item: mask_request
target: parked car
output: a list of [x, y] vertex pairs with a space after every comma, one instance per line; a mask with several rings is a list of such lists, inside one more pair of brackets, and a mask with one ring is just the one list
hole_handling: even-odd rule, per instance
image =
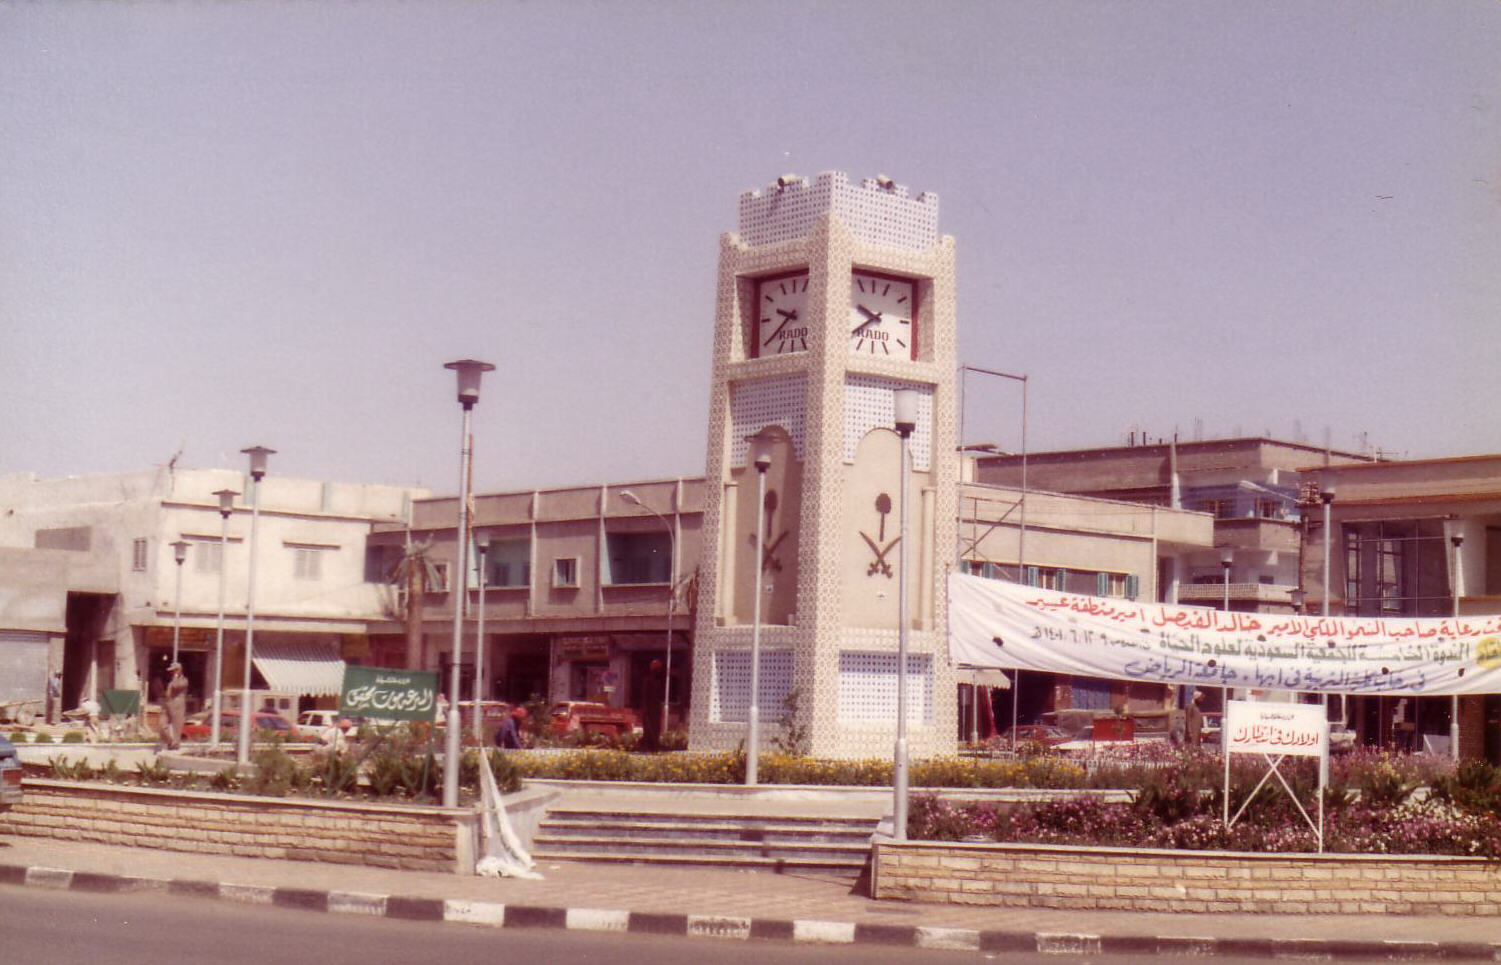
[[579, 701], [565, 701], [553, 705], [550, 711], [550, 731], [554, 736], [563, 737], [583, 731], [614, 737], [639, 731], [635, 714], [630, 708], [613, 708], [603, 703]]
[[1070, 735], [1060, 727], [1042, 724], [1027, 724], [1008, 729], [1000, 735], [999, 740], [1002, 746], [1009, 746], [1013, 738], [1013, 730], [1016, 743], [1040, 743], [1049, 747], [1054, 747], [1070, 740]]
[[[255, 732], [269, 731], [287, 738], [296, 738], [298, 734], [297, 730], [287, 718], [278, 713], [261, 711], [253, 715], [253, 725]], [[212, 731], [212, 722], [208, 713], [204, 712], [192, 716], [184, 723], [182, 736], [187, 739], [200, 740], [210, 738]], [[240, 718], [238, 710], [225, 710], [220, 712], [220, 725], [221, 737], [228, 735], [237, 735]]]
[[318, 740], [328, 729], [342, 722], [347, 722], [352, 725], [357, 725], [359, 721], [334, 709], [317, 709], [304, 711], [298, 714], [296, 729], [298, 737], [309, 740]]
[[23, 770], [18, 751], [9, 740], [0, 736], [0, 812], [22, 802], [23, 797], [22, 784]]

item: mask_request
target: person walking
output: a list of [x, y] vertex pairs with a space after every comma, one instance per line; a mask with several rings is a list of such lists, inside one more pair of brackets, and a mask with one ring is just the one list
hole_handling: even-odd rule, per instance
[[162, 709], [163, 741], [167, 749], [174, 750], [179, 749], [186, 712], [186, 695], [188, 688], [188, 683], [182, 672], [182, 664], [174, 662], [168, 668], [168, 680], [164, 691]]

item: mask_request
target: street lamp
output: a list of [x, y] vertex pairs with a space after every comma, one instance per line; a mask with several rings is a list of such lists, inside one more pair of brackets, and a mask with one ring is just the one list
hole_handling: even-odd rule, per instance
[[176, 566], [172, 663], [177, 663], [179, 659], [179, 650], [181, 611], [182, 570], [190, 543], [180, 539], [170, 544], [173, 549]]
[[762, 582], [764, 559], [763, 536], [765, 525], [766, 475], [772, 461], [771, 450], [774, 437], [764, 431], [746, 438], [751, 446], [752, 463], [756, 469], [758, 483], [756, 503], [757, 517], [754, 539], [754, 558], [752, 574], [753, 592], [753, 617], [748, 717], [746, 786], [757, 786], [760, 728], [759, 693], [759, 672]]
[[[1223, 572], [1222, 584], [1223, 588], [1223, 602], [1222, 609], [1228, 613], [1230, 606], [1230, 579], [1233, 560], [1233, 549], [1229, 547], [1222, 547], [1220, 553], [1220, 562]], [[1228, 710], [1226, 704], [1229, 694], [1228, 688], [1221, 687], [1221, 707], [1222, 713]]]
[[248, 574], [244, 669], [237, 741], [237, 762], [241, 767], [248, 764], [253, 715], [251, 704], [251, 690], [254, 623], [254, 608], [260, 484], [267, 470], [267, 458], [276, 451], [259, 445], [240, 451], [248, 456], [250, 461], [252, 516], [248, 552]]
[[907, 839], [908, 783], [907, 688], [908, 620], [908, 465], [910, 437], [917, 426], [920, 394], [916, 389], [902, 388], [893, 391], [894, 427], [900, 439], [900, 517], [898, 569], [898, 623], [897, 714], [897, 734], [894, 751], [894, 799], [893, 832], [897, 840]]
[[[1336, 495], [1336, 488], [1331, 480], [1326, 486], [1321, 479], [1320, 499], [1323, 505], [1323, 548], [1322, 571], [1322, 597], [1321, 616], [1327, 618], [1330, 614], [1330, 590], [1332, 539], [1332, 504]], [[1345, 722], [1345, 704], [1343, 694], [1340, 694], [1339, 712], [1341, 724]], [[1326, 709], [1324, 716], [1328, 716], [1328, 697], [1327, 692], [1322, 699]]]
[[[1461, 549], [1465, 537], [1457, 532], [1451, 532], [1450, 541], [1453, 547], [1453, 578], [1452, 582], [1453, 614], [1455, 625], [1454, 633], [1459, 634], [1460, 597], [1463, 579]], [[1451, 758], [1457, 762], [1459, 758], [1460, 724], [1459, 717], [1460, 699], [1457, 693], [1451, 696], [1451, 715], [1450, 734]]]
[[661, 522], [669, 537], [670, 551], [670, 568], [668, 586], [666, 618], [666, 650], [663, 689], [662, 721], [658, 738], [667, 731], [669, 725], [673, 634], [673, 618], [676, 600], [677, 576], [677, 543], [675, 528], [663, 515], [645, 505], [633, 491], [623, 489], [619, 494], [621, 499], [642, 509], [654, 516]]
[[487, 531], [476, 532], [474, 539], [478, 555], [478, 601], [476, 655], [476, 670], [474, 688], [474, 716], [473, 731], [477, 745], [482, 748], [484, 744], [481, 708], [482, 688], [484, 673], [485, 640], [484, 633], [487, 568], [486, 560], [491, 538]]
[[467, 359], [446, 363], [444, 367], [456, 372], [457, 398], [462, 407], [460, 486], [456, 540], [456, 566], [454, 578], [463, 582], [452, 591], [454, 608], [448, 718], [446, 728], [443, 805], [456, 808], [458, 801], [460, 754], [460, 660], [462, 649], [463, 615], [467, 589], [468, 507], [471, 452], [471, 429], [472, 409], [479, 399], [480, 384], [483, 373], [494, 370], [495, 366], [486, 362]]
[[221, 527], [219, 571], [219, 601], [216, 629], [216, 643], [214, 667], [214, 684], [211, 720], [211, 744], [217, 747], [220, 740], [220, 724], [222, 713], [223, 642], [226, 594], [227, 549], [227, 531], [228, 521], [233, 509], [233, 500], [240, 493], [229, 489], [222, 489], [213, 494], [219, 498], [219, 512], [221, 516]]
[[1305, 612], [1306, 600], [1306, 593], [1301, 587], [1290, 590], [1290, 603], [1295, 613], [1302, 614]]

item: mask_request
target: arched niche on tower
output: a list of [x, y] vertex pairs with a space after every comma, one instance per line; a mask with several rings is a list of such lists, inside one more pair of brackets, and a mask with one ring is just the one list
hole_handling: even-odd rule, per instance
[[[853, 462], [847, 465], [841, 545], [843, 549], [842, 576], [843, 624], [850, 627], [894, 629], [898, 626], [901, 527], [900, 486], [901, 441], [894, 429], [876, 428], [867, 432], [857, 445]], [[914, 472], [908, 481], [908, 584], [909, 620], [914, 627], [919, 623], [917, 616], [922, 582], [920, 575], [926, 560], [922, 550], [925, 528], [923, 490], [929, 483], [929, 472]]]
[[734, 533], [738, 534], [728, 550], [733, 556], [731, 570], [734, 575], [730, 623], [752, 624], [755, 592], [761, 591], [761, 622], [766, 625], [786, 625], [794, 622], [797, 599], [798, 558], [803, 466], [797, 459], [793, 440], [785, 429], [774, 424], [759, 431], [770, 439], [771, 462], [765, 477], [765, 510], [762, 527], [758, 562], [757, 533], [758, 472], [752, 463], [754, 447], [746, 447], [745, 463], [732, 469]]

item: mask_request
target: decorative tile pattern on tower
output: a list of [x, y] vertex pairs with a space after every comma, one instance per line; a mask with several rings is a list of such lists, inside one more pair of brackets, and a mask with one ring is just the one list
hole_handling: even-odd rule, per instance
[[[737, 587], [754, 580], [753, 593], [795, 573], [796, 604], [785, 625], [762, 625], [762, 740], [771, 737], [782, 707], [767, 705], [767, 659], [776, 661], [778, 682], [787, 656], [801, 720], [815, 756], [848, 757], [889, 754], [895, 732], [896, 621], [845, 612], [847, 589], [858, 586], [856, 595], [894, 592], [899, 583], [881, 573], [871, 578], [869, 554], [848, 527], [845, 508], [852, 479], [867, 491], [897, 492], [897, 461], [855, 461], [863, 440], [891, 434], [871, 452], [891, 451], [892, 389], [905, 386], [921, 390], [920, 424], [913, 436], [909, 539], [909, 743], [915, 756], [953, 752], [956, 732], [956, 686], [945, 648], [944, 578], [954, 548], [958, 466], [954, 435], [956, 416], [954, 242], [937, 234], [937, 195], [909, 196], [906, 188], [879, 178], [852, 185], [844, 174], [829, 171], [808, 181], [796, 177], [740, 197], [739, 232], [721, 238], [708, 443], [707, 478], [690, 741], [694, 748], [732, 749], [745, 738], [745, 723], [731, 720], [749, 700], [735, 698], [728, 688], [747, 687], [752, 628], [731, 606]], [[792, 435], [802, 473], [799, 504], [777, 510], [799, 513], [795, 568], [757, 573], [735, 572], [755, 557], [735, 552], [754, 537], [753, 526], [735, 513], [741, 486], [757, 486], [742, 437], [774, 422]], [[850, 352], [851, 277], [856, 270], [885, 274], [914, 283], [918, 355]], [[748, 349], [755, 330], [755, 278], [807, 270], [809, 285], [803, 323], [809, 328], [809, 350], [754, 359]]]

